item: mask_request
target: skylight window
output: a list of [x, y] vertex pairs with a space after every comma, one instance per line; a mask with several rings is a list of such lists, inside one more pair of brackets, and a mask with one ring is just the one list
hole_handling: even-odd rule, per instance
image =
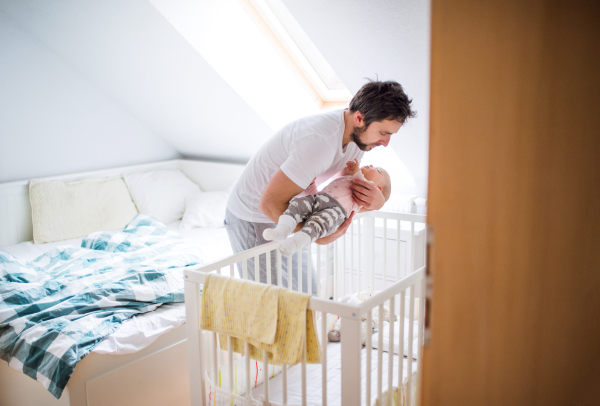
[[352, 95], [337, 76], [331, 67], [287, 9], [279, 0], [239, 0], [243, 7], [253, 19], [285, 61], [313, 95], [321, 108], [334, 107], [345, 107], [351, 99]]
[[[281, 24], [277, 35], [265, 35], [267, 28], [274, 33], [274, 29], [269, 27], [277, 25], [274, 16], [257, 19], [261, 14], [259, 6], [244, 0], [212, 0], [208, 1], [186, 0], [149, 0], [154, 6], [205, 60], [274, 131], [301, 117], [318, 113], [325, 109], [346, 106], [351, 97], [349, 91], [340, 88], [340, 83], [326, 63], [310, 62], [303, 55], [316, 53], [303, 46], [303, 52]], [[286, 24], [295, 24], [293, 38], [307, 37], [287, 12]], [[316, 73], [317, 69], [323, 73], [323, 79]], [[306, 38], [297, 42], [308, 43]]]

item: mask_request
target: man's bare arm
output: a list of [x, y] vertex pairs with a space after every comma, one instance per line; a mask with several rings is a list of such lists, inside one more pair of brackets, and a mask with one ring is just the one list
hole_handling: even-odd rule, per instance
[[[279, 218], [285, 211], [288, 208], [289, 202], [292, 198], [300, 193], [303, 189], [292, 181], [288, 176], [284, 174], [282, 170], [278, 169], [267, 185], [260, 200], [258, 207], [260, 211], [276, 223], [278, 222]], [[296, 229], [298, 230], [302, 227]]]

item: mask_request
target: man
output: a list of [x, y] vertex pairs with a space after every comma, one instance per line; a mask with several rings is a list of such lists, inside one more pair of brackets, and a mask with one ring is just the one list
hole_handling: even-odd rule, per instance
[[[328, 112], [299, 119], [285, 126], [274, 134], [252, 157], [235, 186], [228, 201], [225, 224], [233, 250], [237, 253], [265, 243], [262, 232], [267, 228], [273, 228], [288, 206], [290, 200], [302, 192], [314, 181], [319, 185], [338, 173], [344, 175], [346, 162], [356, 159], [360, 161], [364, 153], [380, 145], [385, 147], [389, 144], [391, 135], [397, 132], [407, 119], [416, 116], [411, 109], [411, 101], [404, 92], [400, 84], [391, 81], [385, 82], [371, 81], [363, 86], [352, 99], [348, 109]], [[371, 183], [356, 180], [353, 187], [353, 199], [368, 210], [379, 210], [386, 200], [381, 191]], [[337, 231], [330, 235], [317, 240], [317, 244], [327, 244], [342, 236], [352, 221], [353, 212]], [[292, 288], [296, 291], [298, 282], [297, 272], [288, 278], [286, 257], [282, 260], [282, 280], [284, 287], [292, 279]], [[307, 291], [307, 252], [303, 252], [303, 291]], [[275, 251], [271, 253], [271, 282], [277, 283]], [[266, 258], [262, 254], [259, 267], [261, 281], [266, 283]], [[254, 280], [254, 260], [251, 259], [247, 268], [249, 279]], [[312, 277], [311, 291], [316, 294], [316, 278]], [[293, 268], [297, 270], [297, 258], [293, 257]], [[240, 275], [242, 270], [238, 264]]]

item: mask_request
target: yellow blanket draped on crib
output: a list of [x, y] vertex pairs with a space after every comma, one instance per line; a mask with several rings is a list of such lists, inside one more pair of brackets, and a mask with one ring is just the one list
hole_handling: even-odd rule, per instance
[[219, 333], [219, 341], [222, 349], [227, 350], [227, 338], [225, 334], [232, 336], [232, 350], [244, 355], [244, 341], [250, 342], [250, 357], [262, 361], [262, 349], [269, 353], [269, 363], [293, 365], [301, 361], [303, 341], [306, 337], [307, 363], [320, 363], [320, 348], [314, 324], [313, 311], [306, 308], [311, 295], [286, 289], [273, 285], [268, 285], [246, 280], [235, 279], [214, 274], [208, 274], [205, 280], [201, 313], [201, 328]]

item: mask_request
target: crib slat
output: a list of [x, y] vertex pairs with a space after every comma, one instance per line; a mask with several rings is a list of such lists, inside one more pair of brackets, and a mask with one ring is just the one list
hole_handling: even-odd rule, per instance
[[316, 259], [317, 267], [317, 297], [321, 297], [321, 282], [322, 278], [321, 267], [320, 245], [316, 244], [317, 256], [317, 261]]
[[415, 222], [411, 220], [410, 237], [411, 245], [410, 266], [409, 273], [410, 273], [414, 272], [415, 268], [414, 269], [415, 259], [415, 245], [414, 232], [414, 228]]
[[362, 247], [361, 240], [362, 242], [361, 231], [361, 227], [362, 219], [358, 219], [357, 224], [358, 222], [358, 254], [357, 275], [357, 284], [358, 298], [361, 299], [361, 287], [362, 283], [361, 276], [361, 257]]
[[401, 256], [401, 221], [397, 219], [397, 262], [396, 277], [396, 281], [400, 280]]
[[276, 253], [277, 267], [277, 280], [278, 286], [282, 287], [282, 261], [283, 259], [281, 254], [277, 249]]
[[[395, 296], [392, 296], [389, 301], [389, 307], [390, 311], [389, 318], [389, 330], [388, 367], [388, 382], [387, 387], [388, 389], [387, 406], [392, 406], [392, 400], [393, 376], [393, 370], [394, 348], [394, 332], [395, 300]], [[399, 355], [399, 359], [402, 364], [403, 357]]]
[[380, 399], [382, 398], [383, 368], [383, 327], [384, 307], [382, 303], [378, 307], [379, 312], [378, 333], [378, 359], [377, 372], [378, 376], [377, 387], [377, 398]]
[[352, 221], [350, 228], [350, 292], [353, 293], [355, 292], [354, 287], [354, 221]]
[[255, 282], [260, 282], [260, 266], [259, 255], [256, 255], [254, 258], [254, 276]]
[[[308, 282], [308, 287], [307, 291], [309, 294], [313, 294], [312, 289], [312, 243], [308, 245], [307, 265], [307, 269], [308, 279], [307, 284]], [[318, 298], [318, 293], [317, 296]]]
[[327, 340], [327, 321], [328, 313], [322, 313], [321, 322], [321, 339], [322, 351], [321, 355], [322, 367], [322, 405], [327, 406]]
[[341, 274], [341, 292], [339, 296], [339, 297], [343, 297], [345, 295], [346, 268], [347, 260], [346, 256], [347, 234], [344, 234], [343, 238], [342, 236], [343, 242], [343, 253], [342, 251], [343, 257], [343, 268]]
[[405, 314], [406, 291], [403, 290], [400, 295], [399, 323], [399, 349], [400, 357], [399, 355], [400, 362], [398, 368], [398, 387], [401, 388], [402, 386], [404, 376], [403, 375], [404, 369], [403, 371], [404, 343], [404, 336]]
[[284, 406], [287, 405], [287, 366], [286, 364], [282, 364], [282, 380], [283, 394], [282, 398]]
[[373, 228], [372, 233], [373, 237], [371, 242], [372, 246], [372, 250], [371, 251], [372, 255], [371, 259], [372, 263], [371, 270], [371, 289], [369, 290], [375, 291], [375, 238], [376, 224], [376, 220], [374, 219], [372, 223], [373, 224]]
[[366, 320], [367, 331], [366, 338], [366, 405], [370, 405], [371, 399], [371, 392], [372, 370], [372, 365], [371, 367], [372, 359], [372, 310], [367, 311]]
[[231, 336], [227, 336], [227, 341], [228, 359], [229, 387], [230, 393], [234, 393], [234, 386], [233, 361], [232, 340]]
[[384, 218], [383, 221], [383, 284], [382, 289], [385, 289], [387, 284], [387, 219]]
[[[339, 281], [340, 254], [338, 251], [339, 247], [338, 239], [333, 245], [329, 244], [325, 250], [325, 254], [328, 261], [330, 256], [331, 250], [333, 247], [333, 255], [334, 259], [333, 266], [333, 275], [330, 276], [333, 278], [333, 296], [336, 300], [339, 296], [338, 294], [340, 290], [339, 285]], [[322, 295], [325, 299], [329, 297], [329, 275], [327, 272], [327, 266], [325, 269], [325, 293]]]
[[302, 350], [301, 371], [302, 398], [302, 405], [305, 406], [307, 405], [307, 392], [306, 365], [307, 367], [306, 358], [307, 355], [306, 350], [306, 342], [307, 336], [306, 338], [306, 334], [303, 340]]
[[266, 268], [267, 280], [267, 284], [269, 285], [273, 284], [271, 282], [271, 251], [270, 251], [265, 254], [266, 256]]
[[213, 331], [212, 336], [213, 340], [212, 345], [212, 358], [213, 364], [212, 362], [213, 370], [213, 383], [218, 386], [218, 373], [217, 356], [217, 352], [218, 348], [217, 343], [217, 333]]
[[301, 249], [297, 251], [298, 265], [298, 270], [297, 268], [298, 276], [298, 291], [301, 292], [303, 291], [303, 268], [302, 253], [302, 249]]
[[249, 404], [252, 396], [251, 391], [250, 366], [250, 346], [248, 342], [245, 342], [245, 348], [244, 352], [245, 360], [245, 373], [246, 393], [246, 397], [248, 400]]
[[263, 374], [264, 382], [263, 380], [264, 392], [264, 396], [265, 404], [268, 405], [269, 403], [269, 389], [268, 391], [269, 383], [268, 358], [268, 352], [265, 350], [263, 350]]
[[232, 277], [233, 279], [234, 275], [234, 264], [231, 264], [230, 267], [230, 277]]
[[244, 280], [248, 280], [248, 272], [247, 268], [248, 264], [247, 265], [248, 259], [246, 259], [242, 261], [243, 278]]
[[287, 284], [288, 284], [287, 288], [291, 290], [293, 290], [293, 276], [292, 259], [292, 255], [294, 254], [290, 254], [287, 258], [287, 262], [288, 266], [287, 267]]
[[410, 404], [411, 398], [412, 367], [413, 361], [413, 347], [414, 313], [415, 288], [414, 283], [410, 288], [409, 320], [408, 345], [408, 350], [407, 359], [408, 363], [407, 370], [407, 397], [406, 395], [407, 404]]

